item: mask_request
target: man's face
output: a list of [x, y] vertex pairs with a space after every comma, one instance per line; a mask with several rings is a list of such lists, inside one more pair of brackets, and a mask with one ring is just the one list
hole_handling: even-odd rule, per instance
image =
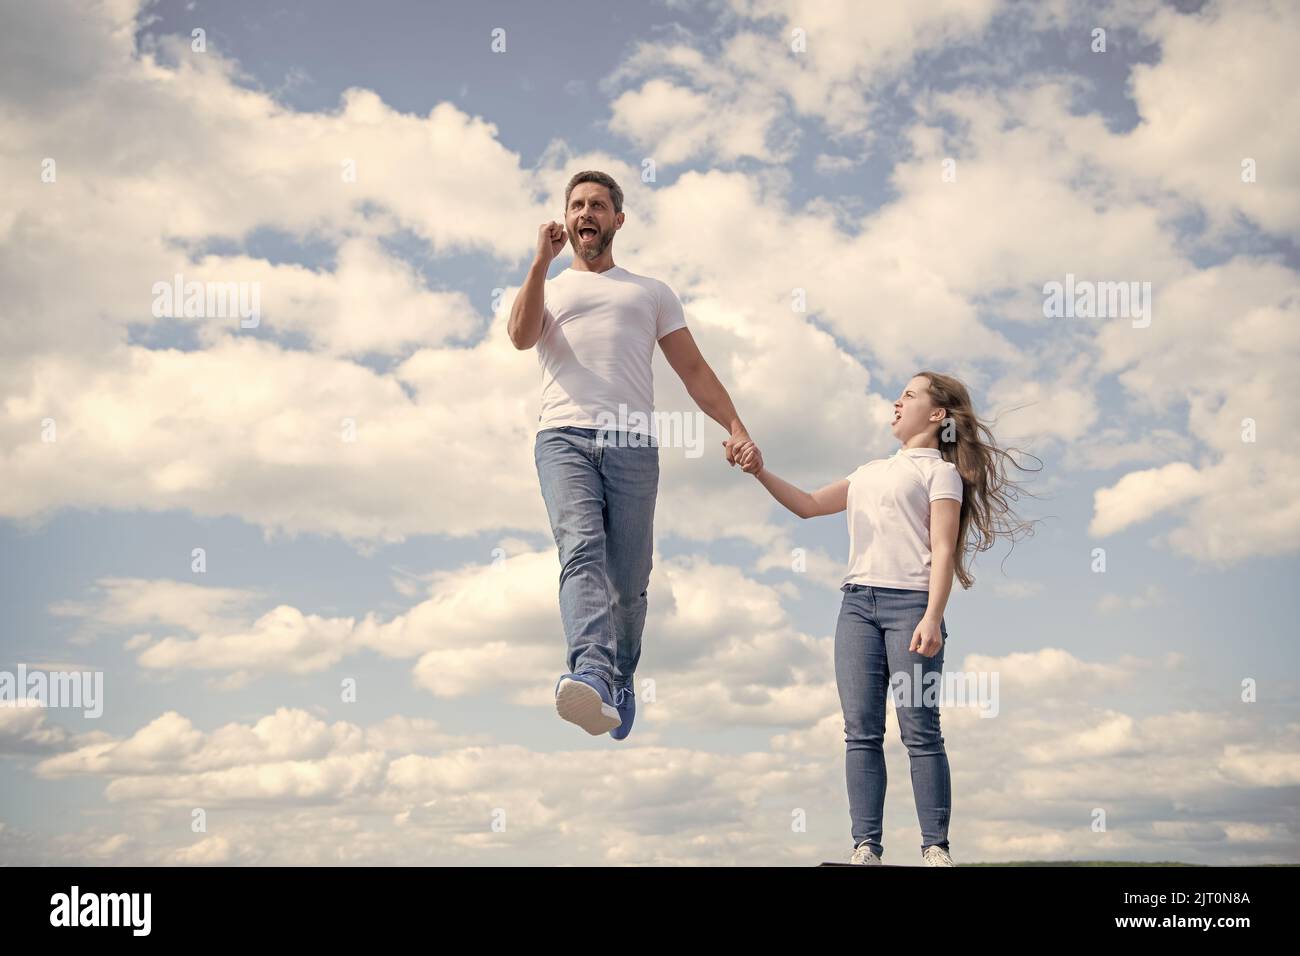
[[567, 231], [576, 255], [588, 261], [592, 261], [600, 257], [612, 241], [624, 218], [622, 212], [615, 214], [608, 188], [598, 183], [586, 182], [576, 185], [570, 194], [566, 218]]

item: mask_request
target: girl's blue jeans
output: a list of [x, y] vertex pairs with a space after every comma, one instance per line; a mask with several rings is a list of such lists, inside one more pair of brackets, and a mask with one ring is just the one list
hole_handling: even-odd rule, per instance
[[[940, 728], [938, 699], [947, 635], [945, 623], [939, 622], [945, 645], [931, 658], [908, 650], [915, 628], [924, 616], [928, 603], [928, 591], [845, 584], [834, 644], [835, 671], [845, 724], [847, 786], [854, 846], [866, 842], [877, 855], [881, 855], [886, 782], [886, 767], [883, 750], [887, 697], [893, 683], [907, 693], [894, 693], [900, 735], [909, 755], [912, 787], [924, 848], [933, 844], [948, 849], [948, 830], [951, 807], [950, 769]], [[928, 682], [937, 682], [927, 693]]]

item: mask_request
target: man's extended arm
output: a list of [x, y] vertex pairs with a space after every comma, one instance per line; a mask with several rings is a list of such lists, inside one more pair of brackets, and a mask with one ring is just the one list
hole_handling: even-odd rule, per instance
[[659, 344], [670, 365], [681, 379], [691, 397], [703, 412], [722, 426], [732, 436], [725, 442], [728, 463], [735, 464], [733, 449], [738, 442], [751, 440], [733, 405], [729, 395], [700, 352], [689, 328], [679, 328], [660, 339]]

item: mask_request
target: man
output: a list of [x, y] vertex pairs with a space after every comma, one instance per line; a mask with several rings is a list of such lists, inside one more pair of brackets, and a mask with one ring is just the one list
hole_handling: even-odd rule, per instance
[[[535, 462], [561, 564], [559, 602], [568, 648], [568, 671], [556, 685], [557, 712], [593, 735], [609, 732], [616, 740], [627, 738], [635, 715], [633, 676], [639, 660], [653, 550], [653, 518], [659, 475], [659, 450], [653, 412], [652, 358], [656, 340], [693, 400], [731, 435], [723, 444], [729, 464], [736, 465], [735, 449], [753, 444], [729, 397], [696, 346], [677, 296], [663, 281], [635, 274], [614, 264], [612, 242], [624, 222], [622, 190], [609, 175], [595, 170], [575, 174], [565, 189], [565, 223], [551, 222], [539, 226], [536, 255], [511, 311], [507, 327], [512, 343], [520, 350], [536, 346], [543, 373], [541, 411], [535, 439]], [[567, 240], [575, 252], [571, 266], [548, 282], [548, 268]], [[649, 434], [609, 423], [650, 422]]]

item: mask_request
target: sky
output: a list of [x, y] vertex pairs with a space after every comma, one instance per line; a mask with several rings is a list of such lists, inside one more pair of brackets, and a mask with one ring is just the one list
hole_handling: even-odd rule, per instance
[[[1299, 399], [1300, 8], [1286, 3], [768, 0], [628, 3], [4, 2], [0, 7], [0, 677], [19, 670], [100, 674], [102, 709], [0, 700], [0, 863], [123, 865], [401, 864], [806, 865], [852, 852], [832, 645], [849, 542], [844, 514], [800, 521], [721, 456], [722, 428], [706, 421], [703, 450], [664, 446], [635, 726], [627, 741], [590, 736], [555, 715], [552, 690], [565, 665], [556, 556], [531, 454], [541, 389], [536, 354], [513, 349], [504, 326], [544, 222], [561, 217], [567, 179], [585, 168], [608, 171], [626, 192], [615, 262], [668, 283], [683, 302], [688, 325], [775, 474], [811, 489], [894, 452], [890, 406], [915, 371], [941, 370], [968, 383], [980, 418], [1023, 465], [1015, 508], [1035, 532], [977, 555], [970, 590], [955, 584], [945, 609], [947, 672], [996, 680], [996, 707], [946, 702], [942, 725], [952, 773], [951, 851], [957, 863], [1070, 859], [1242, 864], [1300, 862], [1300, 710], [1296, 706], [1300, 453], [1283, 427]], [[921, 863], [907, 759], [889, 708], [884, 862]], [[258, 290], [257, 316], [158, 308], [159, 289], [175, 277]], [[1064, 283], [1137, 283], [1145, 314], [1050, 314], [1047, 288]], [[698, 411], [661, 354], [655, 354], [656, 410]]]

